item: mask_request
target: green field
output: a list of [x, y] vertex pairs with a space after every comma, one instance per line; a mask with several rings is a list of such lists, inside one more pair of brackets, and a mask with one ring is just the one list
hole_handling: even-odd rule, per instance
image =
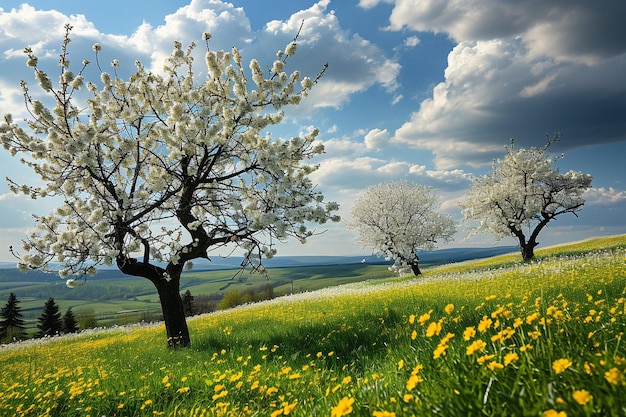
[[[623, 340], [626, 322], [626, 235], [592, 240], [540, 250], [536, 262], [522, 263], [513, 255], [424, 269], [424, 277], [387, 278], [373, 274], [369, 280], [283, 297], [189, 319], [193, 347], [179, 350], [167, 349], [163, 325], [130, 326], [10, 345], [0, 350], [0, 415], [101, 416], [345, 416], [557, 416], [626, 416], [626, 348]], [[319, 281], [333, 279], [320, 270]]]

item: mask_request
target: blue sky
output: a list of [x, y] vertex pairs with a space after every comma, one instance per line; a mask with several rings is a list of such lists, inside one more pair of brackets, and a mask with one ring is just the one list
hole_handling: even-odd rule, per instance
[[[137, 58], [147, 67], [158, 69], [177, 39], [185, 44], [199, 40], [204, 31], [212, 32], [212, 49], [240, 48], [245, 61], [254, 58], [271, 66], [276, 51], [285, 47], [305, 20], [297, 53], [288, 69], [299, 69], [306, 75], [315, 75], [326, 61], [331, 65], [321, 82], [299, 108], [288, 109], [284, 123], [272, 135], [285, 138], [319, 127], [327, 151], [313, 177], [329, 200], [340, 202], [342, 216], [347, 217], [352, 204], [368, 185], [404, 179], [434, 187], [442, 199], [442, 208], [460, 222], [461, 216], [457, 203], [466, 193], [473, 177], [487, 173], [493, 159], [502, 156], [512, 137], [518, 147], [543, 146], [546, 133], [561, 132], [564, 138], [551, 149], [566, 156], [557, 163], [562, 171], [573, 169], [594, 175], [593, 188], [585, 194], [587, 202], [579, 216], [560, 217], [539, 236], [542, 246], [602, 235], [626, 233], [626, 185], [624, 181], [626, 170], [626, 29], [622, 21], [626, 13], [624, 0], [571, 0], [504, 2], [497, 0], [320, 0], [241, 0], [228, 2], [216, 0], [121, 1], [43, 0], [29, 2], [4, 0], [0, 8], [0, 114], [25, 115], [19, 84], [21, 78], [34, 84], [21, 50], [31, 45], [40, 58], [40, 64], [54, 72], [65, 22], [74, 25], [71, 59], [93, 59], [92, 43], [101, 43], [105, 59], [117, 59], [131, 71]], [[3, 179], [6, 175], [19, 182], [37, 182], [36, 178], [5, 151], [0, 151], [0, 261], [11, 261], [7, 246], [18, 244], [32, 223], [30, 213], [45, 214], [53, 208], [53, 202], [31, 201], [10, 194]], [[331, 255], [369, 253], [354, 243], [354, 235], [341, 223], [322, 228], [327, 230], [303, 246], [293, 242], [279, 248], [279, 255]], [[447, 246], [488, 246], [494, 243], [490, 236], [467, 237], [469, 225], [462, 223], [453, 243]], [[516, 244], [507, 238], [499, 244]]]

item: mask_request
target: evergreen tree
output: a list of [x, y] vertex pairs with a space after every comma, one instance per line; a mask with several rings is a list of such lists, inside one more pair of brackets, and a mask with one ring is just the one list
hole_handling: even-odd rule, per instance
[[21, 340], [26, 338], [25, 325], [19, 304], [19, 302], [14, 293], [10, 293], [9, 297], [5, 306], [0, 311], [0, 340], [4, 341]]
[[77, 321], [75, 316], [70, 306], [67, 310], [63, 317], [63, 325], [62, 332], [66, 334], [71, 333], [76, 333], [78, 330]]
[[182, 299], [185, 315], [186, 316], [188, 317], [193, 315], [194, 313], [194, 302], [193, 304], [194, 298], [188, 288], [183, 295]]
[[54, 298], [49, 298], [47, 302], [45, 303], [43, 312], [38, 319], [39, 324], [37, 326], [39, 330], [36, 337], [54, 336], [60, 334], [63, 328], [63, 322], [59, 310], [59, 306], [55, 303]]

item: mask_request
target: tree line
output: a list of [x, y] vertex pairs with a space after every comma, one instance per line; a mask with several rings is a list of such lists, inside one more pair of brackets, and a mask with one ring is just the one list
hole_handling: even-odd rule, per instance
[[[78, 323], [71, 307], [66, 310], [65, 314], [61, 315], [59, 307], [51, 296], [46, 302], [42, 312], [37, 321], [37, 326], [38, 330], [35, 335], [35, 338], [49, 337], [63, 334], [76, 333], [78, 330]], [[14, 293], [10, 293], [6, 305], [0, 311], [0, 342], [4, 343], [23, 340], [27, 339], [26, 324], [21, 310], [20, 303]]]
[[[186, 317], [234, 307], [244, 304], [272, 299], [276, 297], [273, 286], [269, 283], [256, 289], [250, 288], [241, 291], [236, 289], [230, 290], [223, 294], [201, 294], [194, 296], [188, 288], [181, 296]], [[93, 309], [87, 309], [76, 315], [70, 306], [62, 316], [59, 306], [51, 296], [45, 303], [42, 311], [37, 320], [35, 338], [41, 338], [73, 333], [98, 326], [98, 316]], [[23, 315], [20, 302], [14, 292], [10, 294], [5, 305], [0, 311], [0, 343], [9, 343], [28, 339], [28, 327]], [[163, 317], [159, 315], [158, 317], [144, 311], [132, 311], [136, 314], [125, 319], [125, 323], [159, 320]]]

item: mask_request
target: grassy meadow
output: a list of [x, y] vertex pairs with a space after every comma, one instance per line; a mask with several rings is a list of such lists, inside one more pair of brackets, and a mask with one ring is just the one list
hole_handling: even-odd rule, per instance
[[167, 350], [163, 325], [121, 327], [11, 345], [0, 350], [0, 415], [67, 416], [375, 416], [626, 416], [626, 348], [623, 340], [626, 321], [626, 236], [616, 236], [542, 249], [533, 263], [521, 263], [518, 256], [509, 255], [424, 269], [424, 277], [375, 279], [284, 297], [189, 319], [193, 347], [189, 349]]

